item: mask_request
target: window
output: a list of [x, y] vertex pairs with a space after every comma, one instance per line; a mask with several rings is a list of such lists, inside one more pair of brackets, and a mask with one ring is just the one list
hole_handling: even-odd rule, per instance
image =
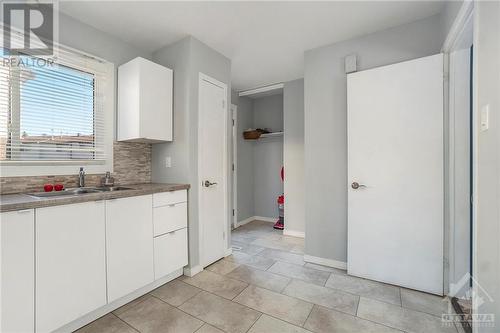
[[[111, 88], [114, 84], [114, 65], [104, 62], [65, 48], [60, 47], [57, 57], [44, 59], [28, 56], [7, 57], [5, 49], [1, 51], [2, 61], [0, 68], [0, 158], [3, 177], [9, 165], [62, 166], [88, 165], [107, 166], [94, 168], [96, 172], [111, 171], [110, 161], [112, 156], [113, 111], [114, 93]], [[51, 166], [49, 174], [61, 174], [74, 173], [67, 170], [56, 171]]]

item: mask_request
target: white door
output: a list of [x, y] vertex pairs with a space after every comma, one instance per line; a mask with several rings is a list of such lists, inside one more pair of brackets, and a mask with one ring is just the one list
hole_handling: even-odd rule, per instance
[[443, 92], [443, 59], [441, 54], [350, 74], [348, 77], [348, 274], [442, 295], [443, 291]]
[[225, 236], [227, 223], [227, 160], [227, 91], [226, 85], [200, 73], [199, 93], [199, 169], [199, 216], [201, 231], [201, 262], [204, 267], [224, 257], [226, 246]]

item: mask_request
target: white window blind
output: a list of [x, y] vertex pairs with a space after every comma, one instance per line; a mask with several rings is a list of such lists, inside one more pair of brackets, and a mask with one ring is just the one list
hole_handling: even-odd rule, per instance
[[9, 56], [7, 50], [2, 50], [2, 63], [0, 68], [0, 162], [87, 161], [98, 163], [107, 160], [106, 120], [104, 108], [105, 97], [102, 88], [106, 83], [106, 72], [103, 62], [64, 48], [59, 46], [57, 56], [53, 58], [38, 58], [29, 55]]

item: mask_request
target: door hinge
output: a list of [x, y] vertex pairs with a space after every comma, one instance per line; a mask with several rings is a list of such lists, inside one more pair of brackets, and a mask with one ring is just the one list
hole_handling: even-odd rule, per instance
[[236, 120], [232, 119], [232, 124], [233, 128], [235, 125], [235, 121]]
[[223, 240], [227, 239], [226, 238], [226, 232], [223, 232]]
[[232, 209], [232, 216], [235, 216], [235, 209]]
[[235, 169], [235, 166], [233, 162], [232, 167], [232, 171], [236, 170]]

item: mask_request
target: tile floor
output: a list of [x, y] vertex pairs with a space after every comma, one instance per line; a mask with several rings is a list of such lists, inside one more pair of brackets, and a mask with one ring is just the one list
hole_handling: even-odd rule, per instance
[[442, 332], [457, 333], [457, 327], [442, 326], [441, 313], [448, 311], [447, 299], [398, 287], [347, 275], [343, 270], [303, 262], [304, 239], [283, 236], [281, 232], [273, 229], [270, 222], [254, 221], [232, 231], [233, 255], [216, 262], [194, 277], [182, 277], [170, 282], [80, 329], [79, 333], [133, 332], [212, 333], [310, 333], [353, 332], [357, 333], [412, 332], [438, 333]]

